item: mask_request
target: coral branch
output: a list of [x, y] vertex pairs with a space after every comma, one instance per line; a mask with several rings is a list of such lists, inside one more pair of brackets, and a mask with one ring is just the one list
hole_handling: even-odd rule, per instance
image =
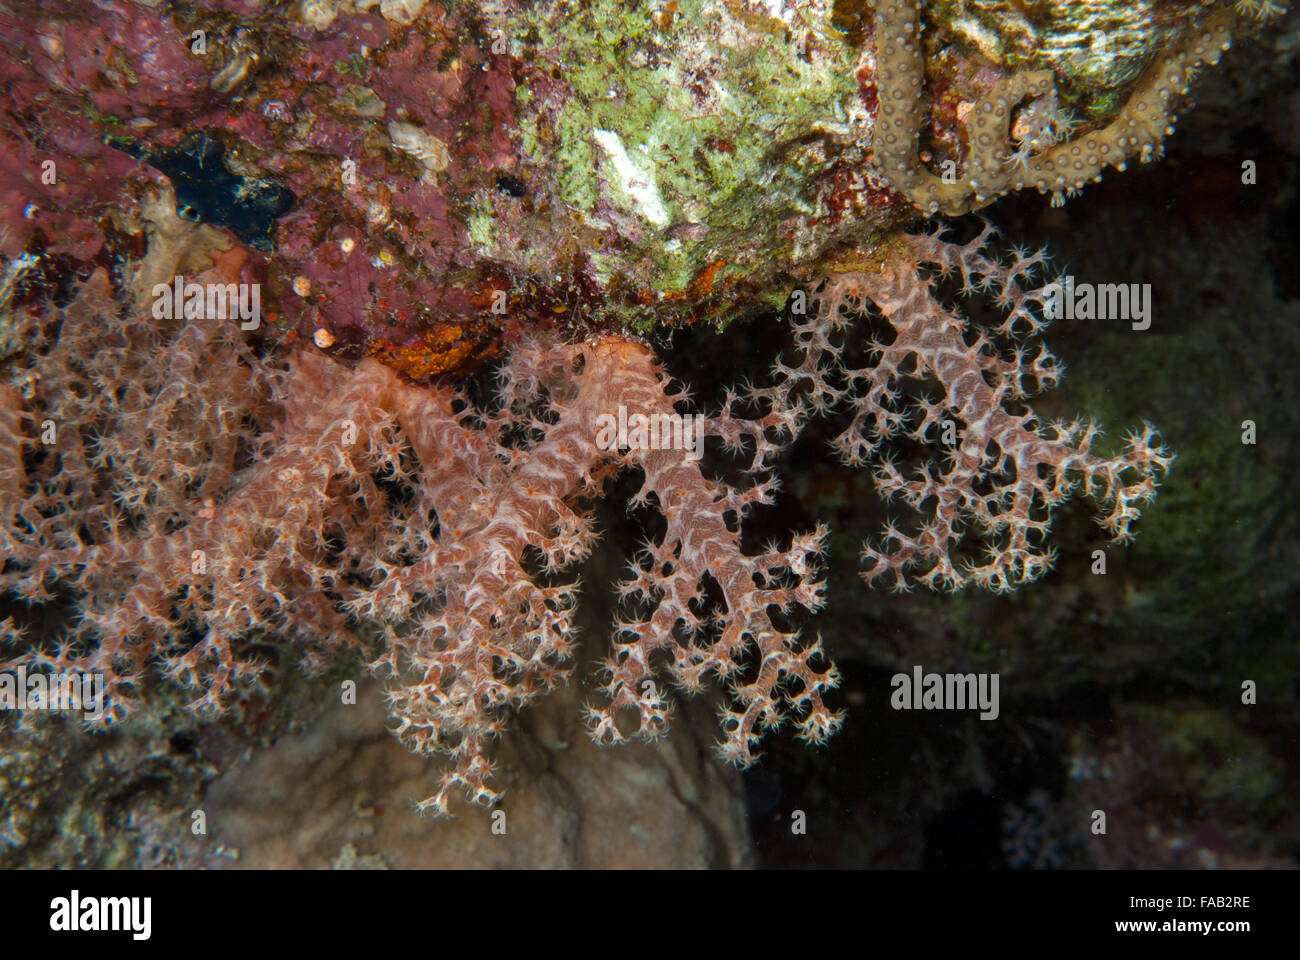
[[[789, 720], [806, 742], [822, 743], [843, 720], [823, 699], [840, 681], [817, 642], [801, 643], [796, 620], [824, 605], [819, 560], [828, 532], [822, 527], [749, 552], [741, 532], [752, 505], [773, 501], [778, 457], [813, 418], [847, 408], [852, 419], [833, 444], [847, 464], [871, 464], [878, 487], [925, 517], [913, 533], [890, 524], [881, 542], [864, 550], [868, 582], [890, 574], [895, 586], [1014, 588], [1048, 569], [1050, 510], [1079, 488], [1107, 509], [1101, 523], [1122, 542], [1170, 461], [1147, 426], [1115, 457], [1093, 453], [1096, 425], [1041, 423], [1024, 399], [1056, 382], [1060, 369], [1044, 347], [1029, 353], [1018, 339], [1041, 330], [1046, 289], [1029, 286], [1045, 255], [1017, 250], [1005, 264], [987, 252], [991, 228], [964, 245], [925, 235], [890, 240], [857, 266], [831, 273], [795, 315], [793, 360], [776, 360], [769, 384], [729, 393], [718, 415], [684, 422], [685, 391], [673, 389], [647, 346], [615, 335], [576, 344], [533, 330], [501, 360], [495, 394], [480, 404], [452, 385], [416, 385], [374, 359], [350, 368], [309, 347], [274, 361], [253, 353], [236, 321], [150, 318], [114, 297], [101, 270], [59, 311], [16, 310], [6, 318], [28, 366], [0, 389], [0, 586], [38, 603], [59, 593], [78, 603], [79, 620], [55, 643], [30, 642], [15, 624], [0, 625], [11, 668], [97, 672], [106, 678], [109, 723], [127, 714], [153, 671], [190, 690], [198, 714], [231, 712], [247, 689], [265, 681], [273, 648], [291, 650], [309, 670], [331, 655], [361, 655], [386, 679], [395, 732], [412, 750], [452, 760], [435, 793], [418, 806], [444, 816], [456, 794], [487, 805], [496, 800], [489, 746], [515, 712], [569, 678], [576, 640], [577, 568], [597, 539], [590, 507], [612, 475], [638, 468], [644, 476], [632, 504], [660, 512], [664, 525], [638, 552], [620, 584], [612, 650], [601, 662], [603, 702], [585, 710], [591, 737], [604, 744], [663, 735], [671, 712], [659, 676], [692, 694], [716, 676], [726, 693], [718, 755], [744, 766], [763, 734]], [[945, 278], [1005, 313], [998, 329], [982, 333], [942, 303], [936, 288]], [[871, 365], [856, 369], [843, 359], [853, 320], [872, 308], [883, 318]], [[905, 431], [917, 445], [942, 447], [942, 462], [905, 475], [883, 446]], [[732, 486], [700, 469], [706, 436], [732, 454], [741, 479]], [[978, 560], [963, 545], [975, 533], [988, 553]], [[933, 399], [917, 393], [915, 383], [939, 388]], [[1018, 343], [1005, 357], [996, 342]]]
[[[384, 641], [369, 667], [391, 679], [388, 697], [398, 736], [416, 752], [449, 755], [453, 764], [423, 808], [445, 815], [457, 790], [479, 803], [495, 802], [487, 747], [514, 711], [567, 679], [575, 640], [576, 566], [597, 537], [585, 505], [616, 470], [639, 466], [646, 476], [637, 503], [656, 503], [667, 519], [667, 534], [645, 552], [654, 562], [620, 590], [645, 616], [618, 622], [622, 640], [609, 660], [608, 707], [589, 709], [593, 736], [602, 742], [622, 741], [615, 715], [626, 707], [641, 715], [636, 737], [655, 738], [667, 727], [668, 702], [640, 684], [655, 675], [657, 655], [683, 690], [697, 691], [711, 672], [724, 680], [740, 708], [725, 712], [721, 756], [745, 764], [761, 731], [792, 715], [805, 739], [820, 743], [840, 722], [820, 697], [838, 682], [833, 667], [817, 673], [818, 644], [800, 648], [796, 634], [775, 624], [769, 611], [822, 606], [815, 563], [825, 532], [795, 537], [789, 549], [745, 554], [739, 526], [749, 505], [771, 498], [771, 482], [737, 490], [703, 475], [697, 457], [657, 442], [602, 442], [602, 418], [623, 407], [652, 422], [675, 417], [677, 400], [645, 345], [617, 337], [574, 346], [537, 337], [518, 345], [500, 368], [499, 406], [480, 410], [451, 386], [416, 387], [374, 360], [349, 369], [312, 350], [298, 351], [282, 369], [249, 355], [235, 323], [192, 319], [162, 330], [129, 313], [121, 319], [100, 273], [65, 312], [47, 349], [33, 356], [37, 392], [25, 411], [15, 389], [0, 394], [0, 447], [10, 455], [0, 484], [9, 589], [38, 600], [60, 585], [81, 598], [81, 624], [52, 652], [27, 652], [30, 666], [104, 673], [115, 720], [127, 713], [149, 663], [196, 694], [195, 711], [220, 714], [265, 671], [254, 645], [277, 634], [290, 637], [308, 668], [326, 654], [359, 647], [357, 625]], [[59, 441], [23, 468], [23, 447], [40, 449], [22, 427], [30, 417], [58, 423]], [[49, 318], [27, 317], [29, 341], [39, 344]], [[707, 622], [698, 617], [715, 586], [722, 600]], [[724, 440], [744, 428], [725, 416], [715, 421]]]
[[[671, 450], [647, 450], [638, 457], [646, 477], [636, 499], [648, 502], [653, 495], [667, 519], [667, 529], [660, 542], [647, 544], [633, 577], [621, 584], [621, 595], [650, 609], [646, 616], [625, 618], [616, 627], [621, 640], [607, 663], [609, 707], [588, 712], [592, 733], [601, 743], [624, 740], [615, 722], [615, 713], [624, 707], [638, 711], [640, 736], [656, 737], [667, 721], [667, 705], [644, 679], [652, 675], [651, 658], [660, 651], [670, 654], [669, 672], [682, 690], [697, 691], [710, 671], [727, 678], [742, 708], [722, 712], [726, 737], [719, 746], [722, 757], [745, 765], [755, 759], [750, 747], [761, 738], [757, 731], [776, 727], [787, 714], [799, 716], [799, 736], [819, 743], [839, 726], [840, 718], [825, 707], [820, 693], [839, 683], [834, 669], [818, 673], [808, 663], [821, 652], [817, 644], [799, 651], [796, 634], [778, 628], [768, 611], [772, 606], [786, 613], [798, 605], [814, 612], [822, 607], [821, 583], [813, 579], [814, 559], [823, 549], [826, 530], [795, 537], [789, 550], [769, 550], [758, 556], [746, 556], [740, 545], [740, 522], [752, 501], [768, 499], [770, 489], [756, 486], [747, 497], [703, 476], [697, 462]], [[673, 404], [647, 354], [623, 372], [624, 396], [650, 415], [672, 416]], [[715, 583], [722, 596], [721, 635], [709, 643], [710, 625], [700, 620], [691, 605], [704, 602], [707, 581]], [[750, 645], [758, 648], [758, 675], [752, 683], [739, 683]], [[715, 420], [734, 429], [740, 427], [725, 413]], [[731, 511], [737, 515], [731, 526], [723, 519]], [[598, 355], [593, 362], [598, 369], [605, 361]]]
[[[934, 287], [939, 277], [960, 277], [962, 295], [987, 295], [1006, 313], [996, 335], [1009, 338], [1042, 330], [1046, 288], [1027, 289], [1021, 285], [1043, 262], [1043, 253], [1019, 253], [1006, 265], [984, 253], [992, 231], [987, 225], [981, 235], [960, 246], [931, 235], [911, 236], [884, 258], [878, 268], [831, 275], [814, 295], [815, 312], [795, 326], [802, 359], [798, 369], [779, 364], [773, 369], [781, 391], [776, 406], [791, 406], [802, 393], [840, 393], [851, 398], [853, 422], [833, 441], [843, 461], [851, 465], [872, 464], [878, 488], [886, 497], [898, 497], [926, 518], [918, 531], [907, 534], [891, 524], [878, 545], [863, 548], [868, 583], [888, 574], [899, 591], [918, 581], [934, 588], [957, 589], [971, 583], [1001, 592], [1040, 577], [1051, 565], [1054, 553], [1044, 545], [1052, 510], [1081, 486], [1084, 493], [1107, 508], [1101, 523], [1117, 543], [1129, 540], [1142, 503], [1155, 497], [1155, 480], [1172, 462], [1149, 425], [1130, 437], [1125, 451], [1109, 459], [1091, 452], [1100, 431], [1094, 423], [1043, 423], [1025, 404], [1025, 397], [1056, 384], [1060, 368], [1041, 345], [1032, 359], [1020, 344], [1006, 360], [986, 333], [972, 331], [967, 320], [939, 303]], [[892, 332], [892, 339], [873, 343], [874, 364], [858, 370], [842, 361], [843, 344], [834, 334], [845, 327], [846, 314], [864, 312], [871, 304], [879, 310]], [[881, 449], [886, 441], [904, 431], [921, 444], [941, 443], [945, 424], [953, 433], [941, 467], [925, 464], [909, 479]], [[909, 409], [903, 402], [903, 379], [938, 384], [939, 399], [916, 398]], [[958, 548], [973, 527], [985, 540], [985, 559], [959, 559]], [[937, 269], [930, 280], [919, 276], [925, 263]]]

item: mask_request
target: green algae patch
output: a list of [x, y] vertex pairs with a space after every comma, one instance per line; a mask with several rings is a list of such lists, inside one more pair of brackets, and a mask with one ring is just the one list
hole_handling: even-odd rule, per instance
[[[508, 34], [522, 38], [512, 51], [528, 64], [529, 80], [516, 87], [522, 153], [547, 173], [553, 205], [565, 207], [590, 227], [619, 238], [617, 253], [596, 251], [591, 262], [602, 283], [621, 279], [666, 299], [692, 296], [750, 276], [776, 261], [800, 262], [816, 251], [806, 240], [807, 224], [827, 214], [816, 183], [848, 151], [860, 161], [858, 138], [864, 117], [854, 72], [858, 56], [825, 12], [804, 11], [786, 22], [753, 5], [702, 0], [657, 4], [594, 0], [590, 4], [540, 3], [511, 26]], [[492, 219], [486, 215], [477, 225], [478, 239]]]

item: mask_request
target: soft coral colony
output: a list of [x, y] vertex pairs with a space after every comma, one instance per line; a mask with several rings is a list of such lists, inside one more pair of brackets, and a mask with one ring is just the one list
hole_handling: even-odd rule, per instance
[[[439, 10], [492, 42], [492, 15], [529, 49], [510, 52], [516, 157], [488, 189], [466, 189], [457, 214], [451, 186], [476, 182], [445, 122], [456, 110], [454, 50], [429, 67], [450, 113], [389, 112], [413, 49], [440, 31], [424, 4], [304, 3], [290, 27], [246, 16], [287, 43], [338, 45], [341, 27], [389, 38], [350, 67], [348, 130], [375, 133], [393, 126], [438, 152], [384, 144], [342, 201], [364, 211], [355, 221], [304, 202], [272, 255], [249, 250], [214, 227], [181, 220], [165, 187], [114, 221], [147, 237], [143, 256], [115, 274], [97, 268], [56, 306], [14, 281], [33, 261], [16, 261], [5, 287], [6, 382], [0, 392], [3, 586], [32, 603], [69, 596], [79, 612], [60, 638], [31, 637], [7, 620], [12, 652], [0, 668], [95, 671], [107, 678], [110, 723], [132, 710], [158, 674], [190, 690], [199, 713], [226, 713], [267, 670], [259, 651], [288, 648], [311, 669], [342, 654], [385, 676], [396, 734], [416, 752], [450, 757], [445, 776], [421, 807], [445, 815], [454, 796], [494, 803], [490, 744], [522, 706], [573, 677], [580, 566], [599, 536], [592, 508], [618, 474], [640, 473], [634, 502], [663, 516], [613, 589], [618, 607], [586, 720], [599, 743], [661, 736], [669, 726], [670, 688], [693, 694], [713, 679], [725, 690], [718, 755], [748, 765], [764, 733], [788, 721], [801, 739], [820, 744], [844, 721], [824, 697], [839, 681], [833, 664], [795, 628], [823, 605], [823, 526], [753, 550], [742, 535], [751, 509], [774, 500], [778, 460], [814, 418], [847, 415], [833, 449], [919, 518], [890, 525], [863, 549], [863, 579], [895, 587], [1014, 589], [1048, 570], [1050, 510], [1077, 492], [1097, 502], [1106, 532], [1123, 542], [1171, 459], [1149, 425], [1132, 432], [1118, 453], [1100, 451], [1096, 424], [1040, 420], [1027, 398], [1056, 384], [1058, 363], [1034, 338], [1044, 326], [1045, 256], [1018, 249], [998, 256], [988, 226], [967, 242], [896, 229], [920, 210], [963, 213], [1021, 187], [1072, 193], [1106, 168], [1154, 158], [1197, 68], [1219, 59], [1236, 14], [1211, 4], [1166, 4], [1151, 26], [1170, 46], [1116, 82], [1130, 97], [1109, 114], [1042, 66], [1019, 72], [994, 64], [972, 99], [927, 99], [928, 46], [941, 42], [944, 3], [923, 32], [916, 3], [887, 1], [874, 7], [688, 2], [626, 9], [584, 4], [573, 33], [563, 33], [566, 4], [483, 8], [484, 20]], [[763, 381], [733, 392], [702, 421], [711, 452], [704, 460], [653, 444], [602, 444], [600, 420], [620, 408], [667, 421], [692, 407], [633, 328], [655, 318], [711, 317], [777, 290], [791, 339]], [[321, 254], [278, 303], [282, 322], [258, 340], [231, 321], [198, 315], [159, 320], [147, 307], [153, 283], [179, 274], [216, 284], [307, 269], [302, 223], [320, 249], [371, 257], [361, 299], [342, 310], [296, 292], [357, 286], [347, 261]], [[250, 155], [287, 157], [278, 173], [306, 182], [311, 125], [262, 145], [235, 103], [226, 105]], [[436, 373], [459, 366], [484, 329], [500, 351], [489, 397]], [[277, 81], [254, 70], [256, 33], [239, 28], [246, 81], [221, 64], [221, 95], [246, 82], [249, 100]], [[444, 275], [407, 243], [423, 215], [440, 222]], [[979, 329], [948, 298], [984, 301], [1004, 322]], [[88, 198], [43, 196], [33, 207], [67, 217]], [[586, 42], [606, 45], [566, 75], [545, 57], [582, 57]], [[933, 459], [901, 467], [892, 449], [901, 438]], [[482, 307], [495, 282], [507, 293], [508, 321]], [[71, 35], [72, 19], [42, 21], [32, 38]], [[431, 313], [396, 320], [400, 297], [423, 299]], [[759, 103], [735, 103], [754, 75], [767, 71]], [[18, 55], [6, 69], [30, 83], [38, 63]], [[933, 155], [947, 143], [961, 175], [946, 176]], [[1060, 14], [1042, 15], [1032, 27], [1060, 33]], [[730, 54], [710, 54], [700, 35], [722, 37]], [[447, 277], [463, 283], [438, 313]], [[112, 17], [161, 17], [110, 5]], [[611, 103], [581, 88], [600, 79]], [[728, 481], [708, 464], [729, 457]]]

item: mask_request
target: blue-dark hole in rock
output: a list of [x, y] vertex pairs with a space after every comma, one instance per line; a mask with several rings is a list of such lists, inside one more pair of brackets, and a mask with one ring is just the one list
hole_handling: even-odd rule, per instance
[[108, 140], [109, 145], [146, 162], [167, 176], [174, 184], [178, 215], [185, 219], [228, 228], [242, 241], [263, 252], [273, 252], [275, 221], [291, 209], [295, 198], [290, 190], [271, 179], [243, 176], [230, 171], [225, 161], [225, 146], [218, 140], [203, 134], [189, 136], [178, 148], [148, 148], [138, 143], [113, 139]]

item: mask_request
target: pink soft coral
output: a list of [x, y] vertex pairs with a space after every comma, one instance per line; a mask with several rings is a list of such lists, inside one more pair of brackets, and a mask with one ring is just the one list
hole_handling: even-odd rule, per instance
[[[606, 664], [609, 705], [589, 711], [593, 736], [606, 744], [624, 739], [615, 720], [622, 709], [637, 713], [635, 736], [654, 738], [667, 727], [668, 703], [646, 680], [662, 655], [675, 682], [696, 691], [710, 671], [727, 679], [740, 709], [725, 712], [723, 756], [748, 762], [757, 732], [793, 711], [806, 738], [821, 741], [839, 722], [820, 699], [837, 675], [811, 669], [817, 646], [800, 649], [795, 635], [773, 625], [768, 609], [822, 605], [814, 561], [823, 533], [796, 537], [789, 548], [748, 557], [740, 546], [740, 522], [750, 504], [770, 497], [770, 483], [737, 490], [708, 478], [683, 450], [602, 447], [598, 419], [619, 408], [673, 417], [676, 399], [647, 347], [618, 336], [574, 346], [537, 337], [517, 346], [500, 369], [499, 406], [480, 411], [452, 386], [417, 387], [373, 360], [349, 369], [312, 350], [295, 352], [283, 369], [249, 355], [232, 323], [191, 318], [163, 330], [129, 314], [119, 321], [100, 274], [64, 314], [55, 340], [34, 356], [35, 397], [24, 406], [10, 389], [0, 423], [12, 455], [4, 478], [5, 548], [15, 563], [4, 582], [23, 595], [40, 599], [59, 581], [81, 596], [82, 618], [74, 635], [27, 658], [41, 668], [103, 672], [115, 719], [128, 709], [144, 668], [156, 658], [168, 676], [199, 694], [194, 709], [220, 713], [262, 669], [248, 642], [272, 634], [291, 636], [310, 666], [326, 651], [358, 646], [354, 624], [377, 626], [384, 642], [371, 668], [394, 679], [388, 695], [400, 738], [418, 752], [450, 754], [454, 765], [424, 807], [445, 814], [454, 788], [485, 804], [495, 800], [486, 748], [513, 711], [567, 678], [579, 584], [566, 574], [589, 552], [596, 535], [584, 504], [601, 494], [602, 481], [621, 468], [640, 465], [646, 477], [638, 500], [657, 503], [668, 521], [664, 538], [646, 546], [639, 572], [620, 591], [647, 615], [619, 622], [620, 641]], [[25, 406], [62, 425], [56, 445], [44, 450], [20, 429]], [[713, 584], [722, 592], [721, 629], [694, 616]], [[752, 683], [737, 679], [751, 645], [762, 664]], [[39, 343], [48, 320], [28, 317], [30, 342]], [[26, 473], [16, 452], [24, 445], [39, 450]]]
[[[1149, 425], [1130, 435], [1125, 450], [1112, 457], [1097, 456], [1091, 449], [1101, 430], [1093, 423], [1043, 423], [1027, 404], [1028, 396], [1057, 384], [1059, 365], [1043, 345], [1029, 350], [1019, 338], [1041, 332], [1048, 287], [1024, 286], [1044, 263], [1043, 254], [1016, 251], [1008, 264], [985, 252], [993, 231], [988, 225], [965, 245], [944, 241], [938, 234], [909, 236], [884, 248], [883, 257], [869, 268], [830, 274], [812, 295], [809, 316], [796, 320], [798, 366], [775, 365], [774, 386], [753, 393], [779, 410], [797, 402], [818, 411], [843, 402], [852, 410], [852, 421], [833, 441], [842, 460], [849, 465], [872, 464], [878, 490], [887, 498], [899, 497], [925, 519], [911, 534], [890, 523], [878, 545], [863, 547], [864, 577], [870, 583], [887, 574], [900, 591], [916, 580], [934, 588], [957, 589], [971, 583], [1002, 592], [1040, 577], [1052, 564], [1053, 551], [1044, 545], [1052, 509], [1079, 488], [1107, 510], [1101, 522], [1117, 543], [1130, 540], [1140, 504], [1155, 497], [1157, 477], [1173, 463]], [[959, 296], [984, 296], [1006, 315], [1002, 324], [987, 334], [941, 303], [935, 288], [949, 276], [960, 281]], [[878, 309], [889, 331], [871, 344], [872, 364], [851, 368], [842, 361], [850, 318]], [[906, 478], [885, 445], [904, 431], [914, 442], [941, 450], [941, 465], [924, 462]], [[959, 550], [972, 529], [982, 539], [985, 558], [959, 557]], [[937, 400], [904, 388], [904, 380], [938, 387]], [[1005, 357], [990, 334], [1014, 344]]]
[[[865, 548], [866, 575], [953, 589], [971, 583], [1004, 591], [1047, 570], [1049, 511], [1079, 485], [1109, 508], [1103, 523], [1122, 541], [1169, 460], [1145, 427], [1117, 457], [1093, 454], [1096, 426], [1042, 424], [1024, 402], [1029, 392], [1054, 384], [1058, 370], [1048, 351], [1015, 347], [1009, 360], [936, 296], [938, 278], [959, 275], [962, 294], [988, 296], [1007, 314], [996, 336], [1010, 338], [1041, 329], [1042, 292], [1021, 286], [1043, 258], [1019, 253], [1006, 265], [984, 253], [987, 232], [963, 246], [925, 235], [889, 242], [872, 262], [828, 276], [795, 314], [795, 363], [776, 362], [768, 385], [732, 394], [703, 430], [739, 459], [739, 487], [706, 476], [694, 449], [610, 437], [605, 426], [621, 407], [651, 421], [675, 418], [682, 403], [645, 344], [616, 335], [576, 344], [538, 331], [516, 345], [500, 365], [495, 397], [479, 406], [453, 385], [415, 386], [373, 359], [350, 368], [307, 348], [278, 363], [253, 354], [235, 323], [216, 320], [153, 321], [113, 300], [101, 273], [59, 314], [19, 313], [10, 319], [29, 350], [28, 368], [0, 391], [0, 533], [8, 559], [0, 583], [22, 596], [42, 601], [58, 586], [76, 596], [81, 616], [68, 636], [0, 665], [101, 672], [108, 682], [110, 721], [128, 711], [149, 665], [195, 692], [196, 711], [223, 712], [264, 672], [255, 647], [283, 637], [310, 667], [327, 654], [372, 648], [357, 635], [380, 641], [370, 668], [387, 676], [396, 732], [414, 751], [450, 755], [453, 764], [423, 808], [445, 815], [454, 792], [494, 802], [488, 746], [516, 709], [568, 679], [575, 641], [576, 569], [598, 536], [589, 508], [610, 476], [637, 467], [644, 476], [634, 502], [662, 512], [665, 532], [640, 550], [622, 583], [612, 653], [602, 662], [604, 704], [588, 707], [590, 734], [601, 743], [660, 736], [670, 707], [654, 680], [662, 672], [687, 693], [717, 675], [728, 691], [719, 755], [747, 765], [763, 732], [791, 719], [804, 740], [821, 743], [842, 721], [822, 700], [839, 681], [834, 666], [817, 667], [820, 643], [802, 644], [784, 614], [823, 606], [818, 559], [827, 534], [822, 527], [752, 553], [741, 547], [741, 527], [752, 504], [772, 502], [776, 460], [812, 417], [847, 407], [853, 417], [833, 443], [847, 464], [872, 464], [882, 493], [900, 496], [926, 518], [914, 534], [890, 525], [881, 544]], [[938, 468], [923, 463], [909, 479], [882, 450], [904, 428], [918, 444], [933, 446], [946, 427], [954, 438]], [[873, 343], [874, 363], [855, 369], [842, 359], [853, 320], [875, 305], [889, 332]], [[973, 527], [982, 536], [986, 560], [960, 559], [959, 547]], [[937, 400], [904, 390], [905, 379], [939, 386]], [[47, 420], [57, 428], [52, 444], [37, 438]]]

